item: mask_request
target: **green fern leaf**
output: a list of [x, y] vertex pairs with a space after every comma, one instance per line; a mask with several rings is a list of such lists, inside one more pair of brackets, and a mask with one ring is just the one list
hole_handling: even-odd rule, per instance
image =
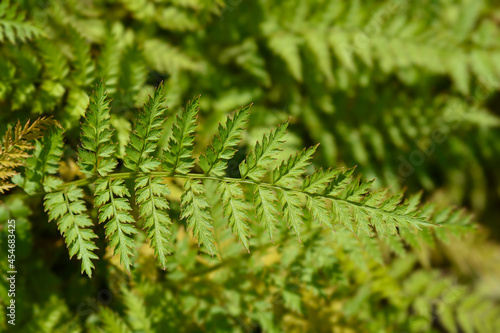
[[314, 220], [319, 222], [319, 223], [328, 227], [333, 230], [333, 227], [332, 223], [333, 219], [332, 212], [327, 208], [327, 204], [324, 199], [313, 196], [307, 196], [307, 201], [306, 208], [310, 211], [312, 216]]
[[120, 254], [120, 261], [124, 266], [127, 272], [130, 272], [131, 260], [134, 244], [132, 235], [138, 232], [131, 223], [135, 222], [130, 213], [131, 208], [128, 199], [131, 196], [122, 179], [113, 180], [105, 179], [100, 179], [96, 182], [95, 189], [96, 194], [95, 203], [99, 208], [99, 220], [101, 223], [108, 221], [105, 226], [106, 238], [110, 239], [110, 245], [115, 255]]
[[14, 168], [21, 167], [30, 156], [29, 151], [35, 148], [34, 141], [43, 136], [45, 130], [51, 126], [56, 125], [60, 127], [59, 123], [51, 118], [42, 117], [36, 120], [32, 123], [28, 120], [24, 126], [18, 121], [15, 127], [9, 127], [0, 142], [0, 194], [14, 187], [16, 185], [9, 183], [9, 179], [19, 174]]
[[57, 173], [59, 166], [59, 162], [63, 153], [63, 129], [53, 127], [49, 129], [47, 134], [35, 142], [35, 148], [31, 157], [26, 159], [24, 176], [18, 175], [14, 176], [12, 180], [15, 184], [21, 187], [28, 194], [33, 195], [42, 188], [46, 191], [49, 191], [54, 188], [51, 185], [53, 178], [48, 176]]
[[[311, 200], [311, 195], [319, 193], [322, 197], [331, 199], [334, 214], [343, 225], [354, 233], [361, 232], [372, 235], [372, 227], [381, 234], [393, 234], [397, 232], [396, 227], [416, 228], [432, 225], [416, 211], [415, 204], [401, 203], [402, 194], [388, 196], [386, 191], [369, 192], [374, 180], [365, 181], [353, 180], [352, 175], [354, 167], [346, 170], [340, 169], [315, 172], [304, 181], [303, 188]], [[311, 211], [319, 208], [309, 203], [308, 209], [322, 221], [318, 213]], [[319, 207], [324, 208], [323, 204], [319, 203]]]
[[35, 151], [32, 157], [28, 158], [27, 163], [40, 180], [46, 175], [57, 173], [59, 166], [59, 162], [63, 153], [63, 129], [53, 127], [43, 136], [41, 140], [36, 142]]
[[121, 288], [121, 293], [124, 299], [124, 303], [126, 307], [125, 311], [127, 316], [128, 322], [133, 332], [150, 332], [154, 331], [152, 325], [151, 313], [148, 310], [147, 304], [143, 296], [136, 294], [124, 287]]
[[156, 169], [160, 165], [159, 161], [149, 155], [155, 151], [162, 132], [165, 119], [164, 114], [165, 108], [161, 105], [165, 99], [165, 92], [163, 84], [161, 84], [155, 91], [153, 97], [150, 96], [147, 103], [145, 104], [144, 111], [140, 113], [137, 120], [135, 129], [130, 138], [130, 141], [125, 150], [126, 154], [124, 161], [126, 167], [133, 171], [137, 172], [141, 171], [146, 173]]
[[241, 139], [244, 128], [249, 116], [252, 104], [236, 111], [232, 119], [228, 117], [226, 122], [226, 126], [219, 125], [218, 132], [205, 154], [200, 157], [199, 164], [206, 175], [220, 176], [218, 177], [224, 176], [228, 160], [232, 158], [236, 151], [235, 147], [238, 145]]
[[112, 333], [132, 333], [132, 331], [123, 319], [113, 311], [107, 307], [100, 307], [99, 316], [104, 328], [105, 332]]
[[278, 197], [282, 207], [283, 213], [284, 218], [289, 228], [292, 228], [300, 242], [301, 229], [303, 224], [303, 211], [301, 201], [299, 196], [295, 193], [284, 190], [278, 192]]
[[355, 168], [354, 166], [353, 168], [343, 169], [338, 169], [333, 179], [324, 192], [326, 194], [334, 196], [340, 195], [345, 188], [346, 185], [350, 182], [352, 173], [354, 172]]
[[117, 83], [117, 92], [121, 94], [119, 96], [120, 100], [120, 104], [127, 109], [136, 104], [140, 93], [144, 88], [148, 75], [148, 69], [146, 65], [143, 53], [136, 44], [131, 44], [133, 45], [125, 46], [119, 68], [120, 77]]
[[296, 182], [301, 174], [305, 171], [305, 167], [309, 165], [312, 157], [318, 145], [303, 150], [295, 155], [290, 157], [286, 162], [283, 161], [281, 165], [273, 171], [273, 184], [284, 186], [289, 186]]
[[[240, 109], [222, 125], [205, 154], [200, 157], [199, 164], [204, 174], [192, 174], [194, 137], [199, 100], [189, 103], [175, 122], [162, 163], [154, 155], [163, 129], [165, 108], [161, 107], [166, 93], [161, 85], [148, 101], [135, 123], [135, 127], [125, 151], [124, 165], [133, 172], [108, 174], [116, 164], [114, 144], [110, 142], [110, 137], [101, 136], [104, 130], [109, 132], [109, 110], [102, 82], [92, 99], [89, 115], [83, 125], [81, 160], [88, 155], [110, 167], [98, 172], [96, 165], [91, 173], [95, 177], [66, 184], [54, 182], [53, 188], [74, 190], [77, 185], [96, 183], [96, 204], [99, 208], [99, 221], [105, 223], [106, 236], [111, 239], [110, 246], [129, 272], [132, 264], [134, 226], [128, 199], [130, 195], [124, 184], [124, 179], [135, 179], [136, 204], [148, 238], [162, 268], [166, 270], [166, 256], [172, 251], [170, 242], [169, 187], [162, 181], [165, 176], [186, 179], [181, 200], [181, 215], [206, 252], [215, 254], [215, 235], [210, 206], [206, 197], [204, 179], [214, 182], [221, 197], [222, 211], [232, 232], [248, 251], [250, 245], [249, 204], [242, 187], [250, 187], [253, 191], [254, 215], [272, 239], [276, 232], [281, 215], [285, 224], [300, 240], [307, 210], [312, 220], [332, 230], [337, 224], [359, 236], [366, 249], [374, 246], [373, 241], [379, 235], [393, 238], [386, 240], [393, 252], [404, 254], [403, 240], [413, 245], [421, 241], [412, 234], [419, 228], [434, 225], [427, 218], [432, 218], [438, 224], [462, 227], [466, 223], [460, 214], [451, 214], [449, 210], [438, 211], [432, 206], [424, 206], [422, 213], [418, 209], [418, 198], [403, 202], [401, 194], [389, 195], [387, 191], [370, 191], [374, 180], [362, 181], [352, 176], [354, 169], [319, 169], [303, 179], [302, 175], [310, 165], [317, 146], [302, 150], [281, 163], [272, 173], [272, 183], [261, 181], [280, 149], [288, 122], [282, 124], [263, 139], [240, 165], [241, 178], [224, 178], [228, 160], [232, 158], [241, 139], [244, 125], [248, 119], [250, 106]], [[52, 195], [60, 199], [50, 207], [49, 217], [53, 219], [63, 216], [62, 230], [68, 229], [63, 190]], [[45, 167], [53, 173], [60, 154], [57, 143], [54, 149], [56, 157]], [[423, 231], [420, 237], [431, 239], [434, 234], [446, 240], [446, 233]], [[360, 258], [365, 255], [356, 240], [350, 248]], [[82, 215], [82, 208], [77, 208], [75, 213]], [[368, 261], [361, 265], [367, 270]], [[67, 243], [74, 244], [70, 238]], [[86, 267], [92, 263], [88, 260]]]
[[227, 217], [230, 227], [232, 231], [242, 243], [249, 252], [249, 247], [250, 229], [248, 223], [248, 216], [246, 211], [248, 210], [247, 203], [243, 199], [243, 192], [238, 184], [221, 181], [218, 186], [218, 191], [221, 195], [221, 199], [225, 216]]
[[[168, 228], [171, 222], [168, 212], [169, 206], [166, 196], [170, 194], [168, 187], [162, 183], [162, 177], [154, 177], [149, 174], [137, 178], [135, 183], [136, 197], [136, 202], [139, 206], [139, 212], [140, 218], [144, 219], [144, 226], [147, 230], [147, 235], [155, 254], [164, 270], [166, 267], [166, 256], [172, 252], [169, 239], [170, 232]], [[161, 106], [165, 98], [165, 91], [162, 83], [155, 91], [154, 95], [149, 97], [148, 101], [145, 105], [144, 110], [137, 118], [134, 132], [131, 136], [130, 141], [125, 150], [126, 154], [124, 161], [125, 166], [135, 172], [149, 173], [159, 167], [161, 163], [154, 157], [150, 156], [156, 149], [163, 130], [164, 114], [165, 108]]]
[[300, 44], [302, 43], [302, 39], [294, 34], [288, 33], [284, 33], [280, 34], [275, 34], [270, 36], [268, 41], [269, 47], [274, 53], [283, 59], [293, 77], [299, 82], [303, 82], [303, 74], [302, 61], [300, 55]]
[[279, 213], [277, 207], [278, 200], [275, 190], [256, 185], [254, 188], [254, 201], [257, 215], [257, 219], [261, 221], [261, 223], [264, 228], [269, 234], [270, 238], [273, 239], [273, 234], [276, 230], [276, 226], [278, 222]]
[[284, 142], [283, 138], [286, 133], [286, 131], [288, 124], [288, 120], [287, 122], [280, 124], [276, 130], [271, 132], [268, 137], [264, 136], [261, 145], [258, 141], [255, 148], [239, 166], [242, 179], [249, 178], [258, 181], [264, 176], [269, 166], [275, 159], [276, 154], [281, 151], [280, 147]]
[[[64, 56], [64, 54], [60, 52], [60, 50], [55, 43], [47, 40], [39, 41], [36, 41], [36, 46], [40, 53], [40, 55], [43, 61], [43, 71], [44, 75], [51, 78], [56, 81], [59, 81], [63, 79], [68, 76], [69, 70], [69, 66], [67, 60]], [[57, 85], [53, 88], [57, 87], [64, 92], [65, 88]]]
[[71, 72], [71, 76], [74, 81], [74, 83], [80, 87], [86, 87], [91, 84], [93, 79], [94, 63], [91, 56], [91, 46], [83, 36], [74, 28], [70, 26], [67, 32], [72, 50], [72, 61], [73, 69]]
[[95, 91], [91, 98], [88, 111], [82, 125], [81, 140], [81, 145], [79, 148], [79, 154], [78, 163], [83, 173], [89, 176], [103, 176], [113, 171], [117, 164], [116, 158], [114, 157], [115, 149], [115, 144], [111, 142], [112, 135], [112, 131], [110, 127], [110, 117], [109, 102], [102, 80], [97, 86]]
[[74, 184], [62, 191], [47, 194], [44, 201], [45, 211], [47, 211], [49, 216], [49, 221], [57, 220], [58, 228], [63, 235], [69, 250], [70, 259], [76, 254], [78, 259], [82, 261], [82, 273], [85, 271], [88, 276], [91, 277], [94, 265], [90, 259], [99, 259], [93, 252], [97, 247], [92, 239], [97, 237], [91, 228], [93, 224], [89, 217], [84, 213], [86, 210], [84, 202], [82, 199], [84, 194], [82, 189], [77, 188]]
[[189, 102], [183, 111], [181, 117], [177, 116], [176, 121], [172, 127], [172, 135], [169, 141], [167, 150], [164, 153], [164, 169], [173, 173], [187, 174], [194, 167], [194, 159], [192, 158], [194, 138], [194, 134], [197, 126], [196, 121], [199, 110], [199, 101], [200, 95], [198, 97]]
[[7, 40], [14, 45], [18, 39], [24, 42], [44, 35], [43, 31], [30, 23], [24, 21], [25, 15], [24, 13], [18, 13], [18, 3], [11, 4], [9, 0], [5, 0], [0, 5], [0, 42]]
[[198, 239], [198, 244], [203, 246], [212, 256], [216, 251], [214, 245], [215, 240], [213, 223], [210, 211], [210, 206], [207, 201], [205, 195], [205, 190], [200, 180], [187, 180], [184, 186], [185, 191], [181, 198], [181, 206], [182, 210], [181, 217], [182, 218], [187, 220], [188, 227], [192, 228], [194, 236]]
[[167, 227], [172, 223], [168, 214], [169, 205], [166, 196], [170, 194], [168, 187], [162, 183], [162, 179], [158, 177], [146, 176], [137, 178], [135, 187], [136, 193], [136, 201], [139, 206], [139, 216], [144, 219], [144, 226], [147, 231], [147, 237], [150, 241], [155, 253], [155, 257], [157, 257], [163, 269], [166, 269], [166, 256], [172, 252], [169, 237], [171, 233]]
[[344, 202], [335, 200], [332, 200], [332, 207], [334, 215], [338, 220], [341, 224], [349, 230], [353, 232], [355, 231], [354, 226], [354, 222], [351, 216], [351, 211], [348, 206], [349, 205]]
[[321, 193], [325, 192], [328, 186], [333, 180], [343, 169], [332, 169], [330, 168], [325, 171], [321, 169], [316, 170], [314, 173], [306, 177], [304, 181], [303, 188], [304, 191], [310, 193]]
[[400, 256], [404, 256], [405, 252], [406, 252], [400, 238], [396, 235], [388, 235], [382, 239], [384, 240], [384, 241], [387, 245], [391, 251], [399, 255]]
[[106, 32], [103, 48], [98, 59], [97, 76], [102, 78], [106, 85], [109, 93], [112, 95], [116, 93], [116, 88], [118, 83], [120, 71], [120, 62], [123, 52], [123, 48], [120, 42], [121, 38], [123, 38], [122, 32], [118, 25], [115, 25]]
[[385, 264], [384, 263], [380, 245], [379, 244], [378, 237], [374, 236], [370, 236], [366, 233], [360, 233], [357, 237], [362, 243], [366, 253], [368, 253], [375, 261], [381, 265]]

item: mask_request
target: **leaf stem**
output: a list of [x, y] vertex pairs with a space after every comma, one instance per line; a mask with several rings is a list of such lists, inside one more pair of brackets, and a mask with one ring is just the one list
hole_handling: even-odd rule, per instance
[[[101, 178], [108, 179], [133, 179], [144, 176], [168, 178], [195, 179], [201, 179], [212, 180], [220, 182], [233, 182], [243, 184], [248, 184], [281, 191], [293, 192], [298, 194], [330, 200], [340, 201], [352, 205], [357, 206], [364, 209], [375, 212], [383, 212], [383, 213], [397, 218], [404, 215], [382, 210], [380, 208], [367, 205], [326, 194], [313, 193], [302, 190], [287, 187], [269, 183], [256, 181], [249, 179], [234, 178], [226, 177], [210, 176], [203, 174], [194, 173], [188, 174], [175, 174], [171, 172], [163, 172], [159, 171], [157, 172], [144, 173], [142, 172], [133, 172], [111, 173], [105, 176], [88, 178], [62, 184], [55, 190], [62, 190], [72, 185], [79, 186], [85, 186], [90, 184]], [[419, 224], [430, 226], [438, 226], [420, 217], [410, 217], [410, 218], [417, 219]], [[404, 217], [409, 218], [409, 215]]]

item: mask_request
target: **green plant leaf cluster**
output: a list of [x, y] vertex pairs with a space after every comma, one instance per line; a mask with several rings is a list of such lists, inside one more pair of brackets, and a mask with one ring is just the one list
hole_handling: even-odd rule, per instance
[[[284, 161], [271, 173], [268, 169], [274, 154], [280, 150], [278, 144], [285, 134], [286, 122], [262, 139], [239, 166], [244, 171], [241, 178], [226, 177], [227, 163], [234, 155], [243, 134], [244, 125], [250, 115], [248, 107], [237, 110], [226, 122], [225, 126], [220, 125], [214, 139], [198, 162], [203, 173], [187, 172], [192, 168], [194, 159], [186, 153], [195, 151], [193, 137], [198, 108], [190, 101], [173, 126], [173, 135], [162, 158], [155, 155], [166, 117], [163, 105], [165, 92], [163, 84], [159, 86], [139, 114], [125, 150], [123, 165], [132, 172], [113, 172], [118, 163], [115, 155], [115, 146], [109, 126], [110, 111], [103, 82], [97, 85], [82, 126], [81, 147], [79, 151], [79, 165], [89, 178], [59, 185], [57, 191], [46, 195], [45, 206], [51, 220], [58, 220], [59, 229], [65, 237], [71, 256], [77, 253], [82, 259], [82, 268], [89, 276], [93, 265], [89, 259], [97, 257], [90, 251], [96, 248], [92, 240], [96, 235], [84, 228], [91, 225], [88, 217], [84, 215], [83, 191], [75, 186], [95, 184], [95, 204], [99, 209], [98, 222], [105, 223], [106, 237], [126, 270], [130, 271], [135, 229], [129, 201], [131, 195], [123, 181], [134, 178], [134, 201], [139, 210], [138, 216], [162, 269], [167, 268], [167, 255], [171, 253], [171, 218], [168, 198], [171, 192], [164, 178], [179, 178], [185, 180], [181, 203], [181, 217], [185, 219], [200, 243], [213, 255], [215, 251], [213, 219], [205, 196], [204, 181], [216, 181], [223, 212], [231, 231], [249, 252], [250, 250], [251, 229], [250, 207], [253, 203], [257, 208], [254, 221], [261, 224], [271, 237], [280, 223], [293, 230], [299, 240], [307, 211], [313, 220], [332, 229], [337, 224], [357, 234], [388, 236], [436, 225], [418, 210], [417, 201], [404, 203], [402, 195], [391, 195], [386, 191], [369, 191], [373, 181], [360, 181], [352, 177], [353, 169], [339, 169], [317, 170], [305, 179], [301, 177], [310, 163], [317, 146], [297, 152]], [[68, 228], [74, 228], [78, 243], [68, 233]], [[254, 195], [247, 198], [245, 192], [246, 187]]]
[[[418, 3], [407, 1], [258, 1], [48, 0], [19, 0], [0, 3], [0, 133], [4, 133], [0, 146], [0, 248], [8, 249], [9, 232], [5, 221], [16, 219], [16, 264], [18, 268], [16, 302], [20, 332], [321, 332], [326, 330], [356, 332], [497, 332], [500, 325], [498, 246], [484, 235], [490, 230], [472, 222], [472, 217], [498, 234], [500, 163], [498, 92], [500, 85], [500, 34], [497, 2], [490, 0], [472, 1], [425, 0]], [[6, 318], [8, 283], [0, 279], [0, 317]], [[400, 189], [422, 193], [406, 197]], [[0, 332], [12, 328], [2, 319]], [[0, 270], [8, 271], [8, 261], [2, 260]]]

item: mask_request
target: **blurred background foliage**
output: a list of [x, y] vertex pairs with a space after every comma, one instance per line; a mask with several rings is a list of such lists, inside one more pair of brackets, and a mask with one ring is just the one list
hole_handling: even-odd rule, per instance
[[[170, 197], [176, 232], [175, 250], [166, 272], [158, 270], [148, 245], [136, 249], [136, 269], [128, 277], [113, 256], [98, 263], [92, 280], [80, 275], [77, 261], [69, 261], [63, 240], [44, 215], [40, 197], [28, 197], [19, 188], [3, 198], [0, 207], [1, 228], [9, 217], [17, 220], [18, 290], [18, 327], [27, 332], [200, 332], [386, 332], [500, 332], [500, 267], [499, 228], [500, 203], [500, 6], [493, 0], [290, 1], [196, 0], [11, 0], [0, 3], [0, 134], [16, 121], [51, 114], [66, 128], [65, 159], [58, 172], [65, 181], [83, 177], [75, 164], [80, 118], [86, 109], [93, 86], [103, 77], [112, 100], [112, 123], [123, 154], [134, 114], [161, 80], [167, 87], [167, 102], [172, 117], [188, 99], [201, 93], [201, 134], [197, 137], [198, 147], [206, 147], [218, 123], [236, 108], [254, 102], [247, 135], [233, 163], [235, 173], [247, 150], [268, 129], [291, 117], [284, 153], [320, 142], [315, 161], [318, 167], [356, 166], [364, 178], [377, 178], [376, 186], [388, 186], [394, 191], [418, 192], [439, 206], [463, 206], [473, 213], [480, 225], [476, 233], [444, 243], [426, 240], [434, 246], [389, 242], [372, 246], [342, 231], [331, 235], [310, 226], [301, 244], [287, 234], [273, 244], [255, 228], [252, 253], [248, 256], [223, 227], [221, 213], [217, 232], [221, 257], [199, 256], [195, 242], [186, 235], [185, 225], [178, 217], [180, 193], [174, 188]], [[2, 303], [0, 329], [8, 328]], [[3, 300], [7, 286], [4, 279], [0, 285]], [[102, 226], [95, 226], [99, 235], [103, 234]]]

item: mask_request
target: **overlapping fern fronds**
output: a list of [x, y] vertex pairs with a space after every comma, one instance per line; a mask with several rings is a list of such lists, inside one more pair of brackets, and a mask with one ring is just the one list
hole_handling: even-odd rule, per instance
[[11, 0], [4, 0], [0, 5], [0, 43], [7, 41], [11, 43], [16, 43], [17, 39], [23, 42], [37, 37], [43, 35], [43, 31], [30, 23], [24, 21], [25, 15], [26, 14], [18, 12], [18, 3], [11, 4]]
[[[8, 128], [0, 143], [0, 194], [16, 186], [10, 182], [10, 179], [18, 174], [15, 168], [22, 166], [27, 158], [31, 156], [29, 152], [35, 148], [35, 140], [41, 137], [49, 126], [58, 125], [55, 119], [42, 117], [36, 120], [32, 123], [28, 120], [24, 126], [19, 122], [13, 127]], [[54, 147], [47, 142], [45, 148], [39, 143], [36, 147], [38, 148], [34, 158], [43, 164], [32, 164], [30, 170], [32, 175], [40, 175], [46, 172], [54, 172], [55, 165], [54, 160], [49, 157], [55, 152], [55, 155], [60, 148]], [[48, 152], [42, 152], [43, 149], [48, 149]]]
[[[207, 106], [213, 110], [222, 105], [242, 105], [258, 96], [263, 98], [261, 112], [272, 112], [274, 106], [289, 106], [314, 141], [322, 143], [319, 164], [326, 166], [342, 162], [349, 164], [359, 163], [364, 174], [378, 177], [381, 182], [399, 188], [403, 180], [412, 190], [419, 188], [430, 190], [445, 183], [450, 187], [458, 202], [469, 196], [477, 209], [484, 209], [487, 180], [499, 184], [483, 162], [492, 152], [497, 152], [495, 128], [484, 130], [483, 126], [498, 127], [498, 118], [477, 90], [483, 90], [481, 82], [489, 82], [484, 96], [494, 95], [500, 86], [498, 27], [494, 15], [486, 14], [494, 9], [493, 1], [427, 1], [423, 6], [409, 6], [407, 2], [390, 0], [357, 2], [321, 0], [296, 6], [295, 1], [238, 3], [224, 7], [223, 2], [192, 1], [187, 4], [150, 3], [146, 6], [140, 1], [124, 1], [124, 10], [109, 18], [106, 1], [96, 1], [92, 11], [87, 11], [75, 1], [56, 2], [54, 11], [42, 6], [30, 6], [28, 2], [2, 1], [4, 13], [28, 11], [27, 20], [15, 19], [25, 25], [39, 23], [48, 38], [36, 40], [36, 47], [8, 44], [0, 60], [0, 98], [12, 110], [28, 110], [32, 113], [55, 112], [67, 129], [74, 125], [87, 106], [89, 83], [94, 76], [104, 77], [109, 83], [115, 107], [130, 110], [139, 99], [139, 92], [152, 88], [147, 79], [148, 67], [152, 76], [169, 74], [166, 84], [174, 88], [169, 94], [169, 105], [176, 105], [194, 88], [210, 92]], [[407, 155], [421, 146], [421, 140], [430, 137], [429, 128], [447, 128], [456, 118], [443, 113], [445, 109], [457, 110], [461, 108], [468, 114], [463, 119], [468, 131], [465, 137], [452, 130], [440, 150], [447, 157], [440, 159], [434, 153], [410, 176], [399, 179], [398, 158], [403, 150]], [[220, 38], [219, 19], [224, 19], [224, 26], [242, 34], [242, 43], [229, 37]], [[385, 97], [373, 100], [374, 86], [398, 83], [402, 89], [384, 91]], [[460, 173], [474, 186], [474, 191], [462, 191], [450, 175]], [[174, 42], [156, 33], [165, 29], [180, 36]], [[432, 83], [414, 98], [414, 90], [420, 80]], [[127, 30], [122, 24], [129, 21], [144, 28], [142, 32]], [[199, 29], [208, 32], [190, 43], [191, 33]], [[255, 28], [243, 29], [240, 20], [253, 22]], [[280, 95], [267, 94], [271, 82]], [[116, 122], [129, 123], [127, 117], [117, 117]], [[5, 113], [2, 118], [13, 121], [12, 113]], [[222, 115], [212, 112], [210, 122]], [[430, 170], [439, 170], [440, 176], [435, 178]], [[451, 81], [446, 87], [439, 85], [442, 80]], [[470, 151], [466, 160], [462, 158], [464, 150]], [[467, 105], [468, 98], [478, 105]], [[449, 17], [437, 13], [456, 13]], [[374, 106], [367, 114], [367, 105]], [[215, 46], [207, 49], [207, 42]]]
[[[271, 237], [276, 230], [288, 227], [299, 239], [306, 214], [310, 215], [316, 222], [331, 229], [341, 226], [362, 237], [382, 236], [393, 239], [394, 235], [411, 238], [415, 232], [430, 226], [447, 225], [439, 216], [433, 223], [429, 219], [433, 208], [418, 210], [418, 197], [406, 202], [400, 194], [392, 195], [385, 191], [370, 191], [372, 181], [362, 181], [352, 176], [354, 169], [318, 169], [304, 179], [302, 176], [310, 165], [317, 145], [298, 152], [282, 162], [273, 172], [269, 169], [281, 147], [286, 133], [287, 121], [265, 136], [240, 165], [241, 178], [231, 178], [226, 175], [227, 163], [234, 156], [250, 114], [250, 105], [238, 110], [219, 126], [212, 142], [197, 162], [203, 173], [193, 173], [195, 162], [193, 155], [199, 97], [190, 102], [173, 124], [171, 137], [161, 158], [156, 155], [158, 143], [164, 129], [165, 113], [164, 101], [166, 92], [161, 84], [149, 99], [135, 121], [135, 128], [125, 149], [123, 165], [132, 172], [114, 173], [118, 161], [110, 127], [110, 110], [104, 86], [101, 81], [92, 97], [82, 128], [79, 164], [89, 178], [66, 184], [60, 184], [56, 190], [46, 196], [45, 205], [51, 220], [57, 220], [72, 255], [77, 254], [82, 260], [82, 269], [91, 275], [94, 245], [90, 219], [84, 214], [85, 208], [81, 200], [83, 192], [77, 186], [95, 184], [95, 205], [99, 207], [99, 222], [105, 223], [106, 237], [128, 272], [132, 264], [135, 228], [129, 200], [131, 196], [124, 179], [135, 179], [135, 201], [139, 209], [139, 218], [162, 269], [166, 268], [167, 254], [172, 252], [168, 195], [170, 190], [164, 179], [171, 178], [185, 180], [181, 203], [181, 216], [205, 250], [212, 255], [216, 252], [214, 229], [205, 186], [207, 181], [215, 182], [228, 226], [237, 239], [250, 251], [253, 221], [259, 222]], [[257, 207], [255, 216], [250, 213], [250, 205]], [[395, 249], [403, 247], [391, 241]], [[455, 218], [463, 222], [462, 217], [456, 213]]]

